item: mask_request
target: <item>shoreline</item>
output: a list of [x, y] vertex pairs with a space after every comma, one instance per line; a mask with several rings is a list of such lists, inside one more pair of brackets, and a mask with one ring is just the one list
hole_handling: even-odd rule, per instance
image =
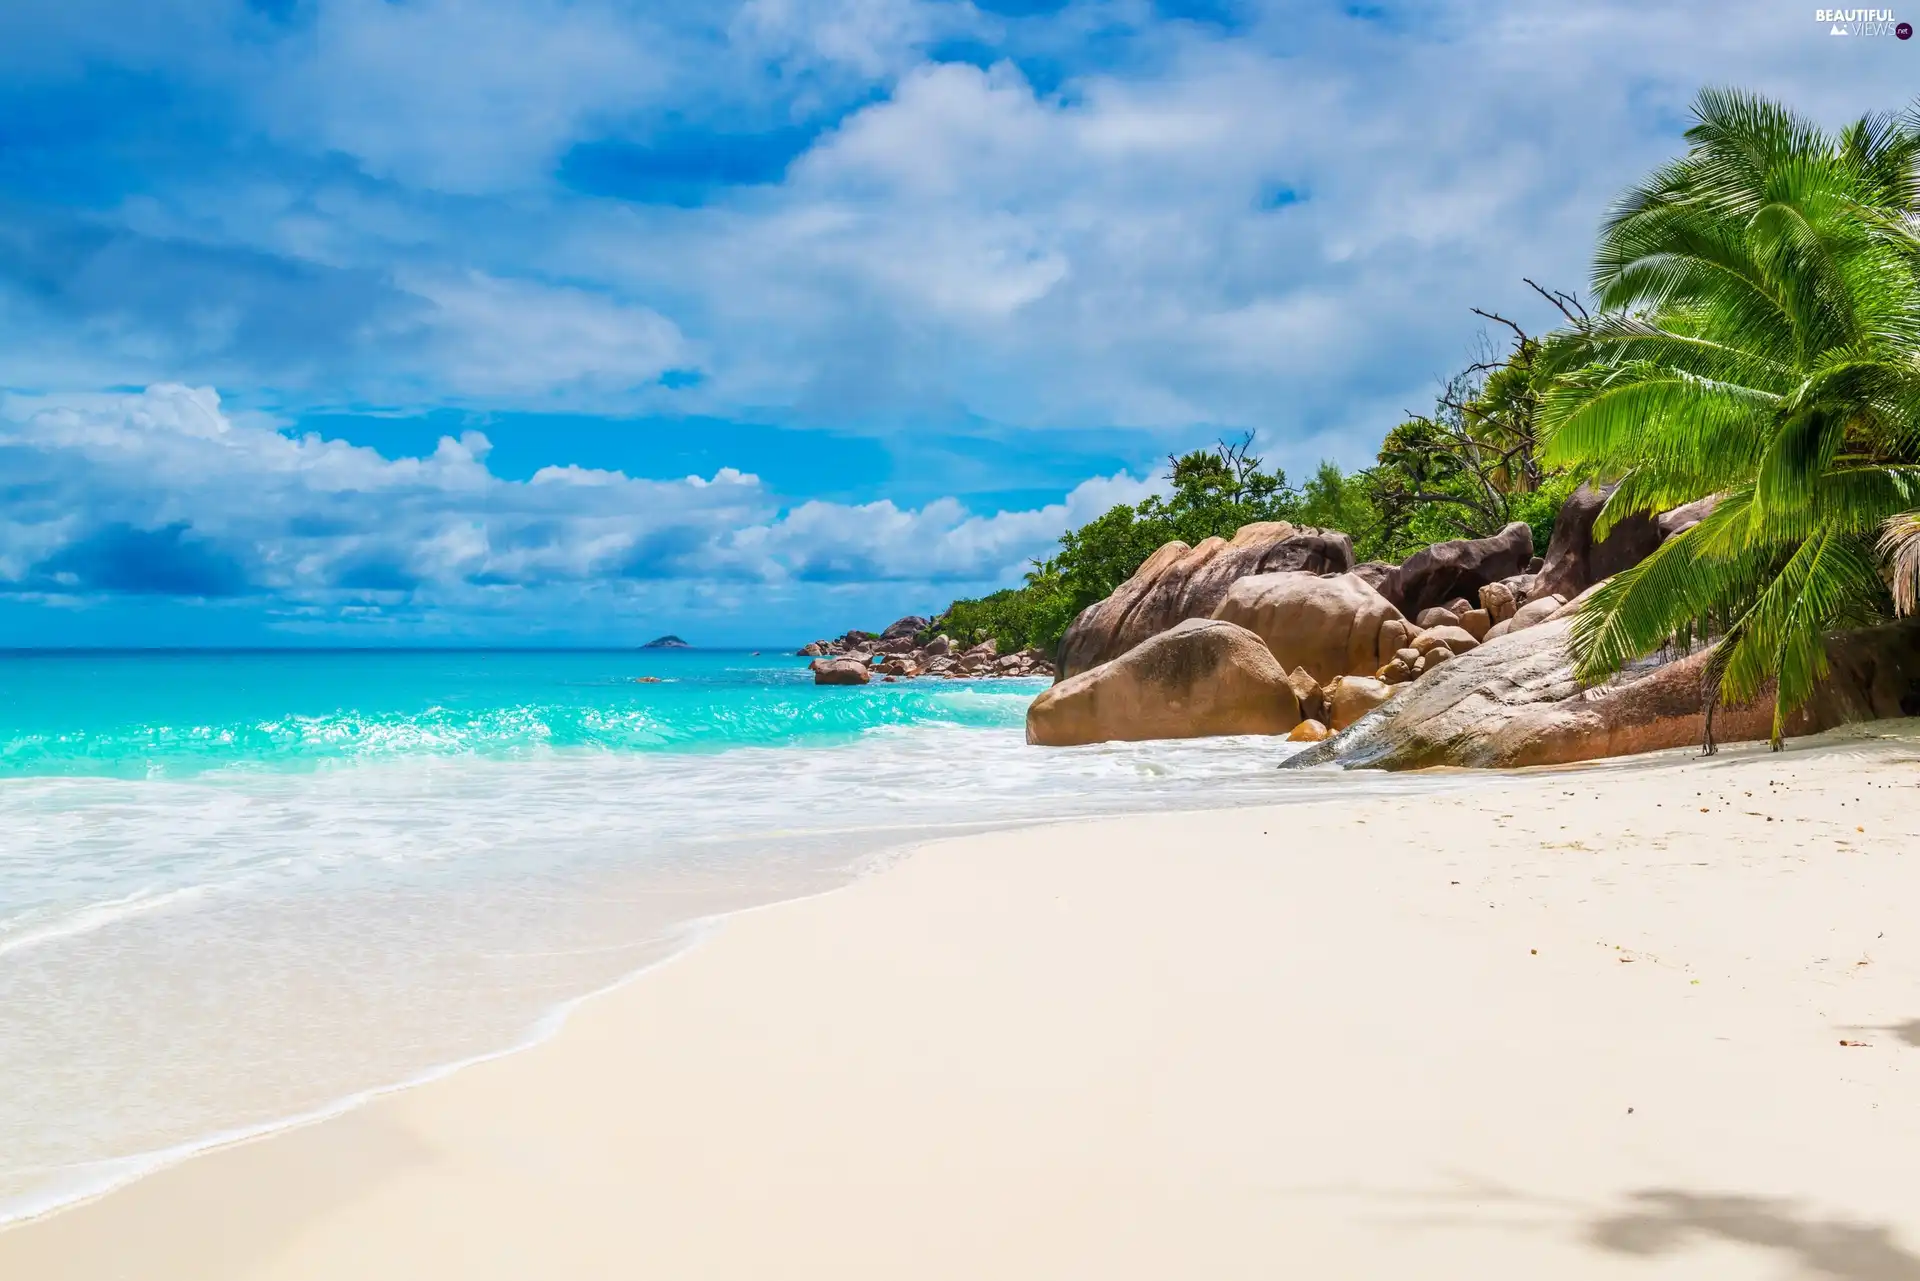
[[[1054, 818], [1025, 815], [971, 821], [858, 824], [835, 829], [834, 836], [888, 841], [854, 859], [835, 883], [698, 916], [674, 926], [672, 940], [635, 940], [633, 947], [665, 946], [663, 952], [606, 982], [563, 999], [538, 1014], [519, 1035], [498, 1046], [420, 1069], [393, 1081], [368, 1086], [286, 1116], [220, 1130], [166, 1147], [68, 1168], [98, 1170], [98, 1177], [79, 1178], [70, 1188], [0, 1200], [0, 1234], [96, 1202], [146, 1178], [205, 1155], [328, 1122], [387, 1097], [435, 1083], [463, 1070], [537, 1048], [560, 1034], [569, 1018], [585, 1004], [609, 995], [688, 955], [737, 917], [838, 894], [912, 856], [926, 846], [982, 835], [1112, 820], [1125, 812], [1097, 811]], [[1202, 808], [1172, 811], [1200, 814], [1262, 807], [1274, 802], [1240, 799]], [[739, 838], [722, 835], [710, 839], [721, 843]], [[804, 836], [817, 840], [819, 833], [803, 832]]]
[[[0, 942], [0, 1004], [5, 1006], [0, 1204], [8, 1221], [40, 1214], [212, 1146], [280, 1129], [533, 1040], [558, 1005], [620, 981], [671, 949], [668, 935], [735, 907], [789, 899], [844, 882], [872, 854], [950, 834], [1045, 821], [1063, 812], [1235, 803], [1292, 789], [1241, 743], [1129, 745], [1035, 759], [1014, 733], [939, 725], [885, 727], [845, 745], [800, 751], [747, 746], [722, 755], [553, 752], [532, 761], [377, 761], [342, 769], [176, 780], [0, 780], [0, 841], [16, 856], [3, 871], [8, 932]], [[129, 895], [67, 880], [61, 842], [82, 824], [105, 861], [146, 894]], [[523, 908], [504, 890], [519, 882], [539, 890]]]
[[[569, 1167], [547, 1172], [592, 1200], [581, 1180], [676, 1198], [696, 1222], [712, 1210], [671, 1187], [672, 1147], [650, 1160], [643, 1151], [609, 1150], [591, 1130], [572, 1129], [586, 1117], [594, 1125], [675, 1129], [667, 1118], [638, 1116], [651, 1096], [614, 1067], [687, 1086], [694, 1110], [711, 1112], [720, 1101], [698, 1083], [715, 1074], [737, 1086], [757, 1078], [761, 1084], [744, 1096], [721, 1093], [738, 1106], [743, 1096], [771, 1133], [730, 1125], [721, 1114], [708, 1117], [726, 1133], [728, 1151], [760, 1151], [760, 1160], [725, 1177], [692, 1179], [708, 1196], [730, 1196], [738, 1179], [784, 1181], [795, 1174], [789, 1142], [796, 1126], [815, 1142], [823, 1137], [777, 1104], [790, 1092], [794, 1109], [827, 1098], [849, 1128], [847, 1141], [870, 1153], [885, 1151], [920, 1191], [866, 1188], [901, 1215], [924, 1220], [933, 1172], [916, 1164], [915, 1152], [892, 1150], [882, 1118], [911, 1130], [942, 1129], [927, 1105], [944, 1094], [913, 1091], [915, 1073], [948, 1089], [957, 1087], [936, 1062], [900, 1052], [868, 1003], [833, 989], [787, 992], [869, 1056], [890, 1060], [891, 1068], [865, 1080], [869, 1093], [849, 1092], [806, 1069], [833, 1046], [810, 1045], [808, 1035], [777, 1043], [773, 1057], [739, 1062], [714, 1054], [712, 1019], [699, 1006], [672, 999], [673, 990], [691, 986], [734, 1009], [741, 1021], [782, 1021], [765, 986], [782, 987], [786, 968], [806, 969], [820, 959], [804, 948], [788, 956], [768, 936], [805, 936], [814, 948], [832, 948], [832, 938], [938, 977], [955, 967], [991, 971], [998, 964], [988, 940], [1045, 958], [1046, 963], [1024, 973], [994, 973], [993, 1000], [1019, 1006], [1021, 983], [1053, 986], [1062, 980], [1093, 1006], [1121, 1015], [1140, 989], [1120, 980], [1136, 962], [1118, 942], [1141, 935], [1144, 947], [1177, 944], [1211, 955], [1202, 959], [1164, 950], [1159, 961], [1199, 987], [1237, 982], [1218, 968], [1221, 950], [1269, 965], [1285, 962], [1289, 945], [1230, 930], [1212, 939], [1190, 919], [1181, 924], [1155, 921], [1163, 911], [1255, 922], [1233, 899], [1249, 895], [1283, 917], [1302, 905], [1275, 897], [1277, 867], [1245, 848], [1252, 832], [1285, 824], [1348, 839], [1339, 852], [1347, 858], [1385, 838], [1396, 851], [1394, 830], [1440, 848], [1425, 856], [1470, 871], [1475, 855], [1452, 837], [1436, 837], [1432, 822], [1410, 833], [1404, 822], [1426, 808], [1448, 812], [1522, 814], [1521, 799], [1549, 801], [1548, 818], [1583, 807], [1585, 797], [1567, 805], [1559, 792], [1622, 793], [1620, 807], [1660, 806], [1700, 782], [1723, 786], [1729, 778], [1787, 777], [1819, 784], [1819, 800], [1845, 806], [1834, 787], [1904, 767], [1910, 783], [1916, 743], [1897, 736], [1831, 739], [1793, 748], [1783, 758], [1760, 751], [1727, 752], [1707, 762], [1694, 757], [1474, 777], [1482, 784], [1395, 795], [1359, 795], [1265, 805], [1032, 822], [983, 834], [941, 837], [874, 853], [858, 877], [839, 887], [711, 917], [675, 951], [595, 992], [574, 998], [544, 1019], [539, 1039], [430, 1073], [427, 1080], [369, 1093], [330, 1111], [326, 1118], [275, 1128], [264, 1137], [221, 1141], [81, 1201], [0, 1226], [0, 1271], [18, 1259], [23, 1275], [82, 1278], [108, 1277], [115, 1242], [133, 1242], [143, 1250], [141, 1275], [159, 1278], [346, 1275], [348, 1240], [382, 1241], [374, 1255], [352, 1254], [352, 1275], [402, 1276], [439, 1258], [440, 1276], [506, 1276], [460, 1251], [443, 1255], [446, 1212], [487, 1222], [483, 1235], [521, 1252], [558, 1232], [587, 1231], [610, 1253], [568, 1275], [629, 1275], [603, 1265], [617, 1257], [622, 1268], [691, 1259], [670, 1252], [700, 1242], [742, 1262], [740, 1269], [701, 1272], [713, 1276], [750, 1275], [751, 1250], [692, 1232], [675, 1233], [673, 1242], [614, 1247], [611, 1222], [555, 1204], [510, 1207], [494, 1198], [515, 1171], [487, 1153], [503, 1134], [485, 1135], [502, 1113], [539, 1114], [542, 1123], [515, 1130], [516, 1142], [567, 1150]], [[225, 1267], [221, 1234], [202, 1200], [210, 1189], [245, 1200], [272, 1191], [298, 1202], [321, 1149], [336, 1163], [372, 1159], [376, 1167], [364, 1198], [356, 1191], [315, 1222], [274, 1238], [267, 1253], [244, 1269]], [[971, 1063], [1018, 1098], [1026, 1078], [1007, 1075], [1005, 1036], [955, 1041], [948, 1017], [1004, 1033], [992, 1005], [982, 1007], [967, 985], [924, 993], [927, 1003], [959, 1002], [958, 1007], [917, 1017], [909, 1005], [894, 1012], [938, 1049]], [[1042, 1165], [1054, 1160], [1085, 1181], [1091, 1198], [1141, 1195], [1140, 1187], [1121, 1188], [1084, 1162], [1092, 1154], [1127, 1165], [1126, 1153], [1109, 1150], [1108, 1139], [1049, 1114], [1025, 1117], [1035, 1128], [1019, 1131], [1017, 1143]], [[1355, 923], [1362, 927], [1385, 906], [1357, 901], [1338, 869], [1296, 862], [1296, 850], [1274, 856], [1300, 875], [1324, 881], [1329, 897], [1322, 905], [1342, 913], [1363, 908]], [[1070, 896], [1113, 897], [1107, 908], [1125, 910], [1084, 922], [1052, 919], [1038, 895], [1049, 888]], [[373, 1131], [395, 1127], [447, 1157], [420, 1167], [384, 1158]], [[1057, 1087], [1061, 1056], [1073, 1058], [1080, 1048], [1051, 1037], [1044, 1026], [1030, 1024], [1032, 1069]], [[1123, 1093], [1144, 1088], [1156, 1098], [1154, 1046], [1122, 1038], [1137, 1061], [1120, 1062], [1112, 1071], [1128, 1075]], [[960, 1220], [1002, 1205], [988, 1189], [966, 1181], [942, 1189]], [[1919, 951], [1897, 956], [1900, 983], [1915, 997], [1887, 1010], [1886, 1018], [1920, 1016]], [[1241, 1120], [1256, 1127], [1274, 1124], [1257, 1105], [1266, 1092], [1239, 1078], [1227, 1093], [1248, 1112]], [[962, 909], [937, 900], [957, 895], [982, 918], [973, 925], [1000, 923], [1006, 932], [974, 936], [953, 916]], [[926, 1265], [905, 1242], [883, 1233], [890, 1242], [887, 1266]], [[1872, 815], [1881, 824], [1907, 817], [1901, 833], [1911, 844], [1914, 824], [1909, 792], [1902, 808]], [[1092, 1238], [1070, 1231], [1046, 1248], [1056, 1250], [1099, 1250]], [[1242, 1036], [1212, 1017], [1195, 1022], [1190, 1031], [1201, 1037]], [[986, 1108], [989, 1131], [1004, 1097], [958, 1099], [963, 1110]], [[843, 1177], [865, 1188], [859, 1168], [834, 1165], [819, 1176], [830, 1186]], [[1243, 1194], [1244, 1164], [1231, 1164], [1214, 1174], [1232, 1178], [1219, 1191]], [[1309, 1053], [1341, 1060], [1351, 1052], [1314, 1036], [1307, 1042]], [[1257, 982], [1252, 989], [1283, 1005], [1299, 998], [1295, 992]], [[1739, 861], [1765, 856], [1721, 835], [1728, 860]], [[783, 1212], [772, 1216], [799, 1240], [822, 1242]], [[1235, 1218], [1213, 1227], [1241, 1240], [1255, 1220]], [[836, 972], [860, 992], [882, 981], [865, 972]], [[1164, 878], [1176, 868], [1213, 882], [1197, 888]], [[1669, 967], [1648, 952], [1632, 958], [1652, 966], [1625, 968], [1626, 975]], [[1896, 839], [1875, 832], [1856, 839], [1879, 853]], [[1183, 1017], [1178, 1005], [1162, 1008], [1149, 999], [1145, 1007], [1176, 1023]], [[1114, 877], [1133, 883], [1116, 888], [1101, 884], [1109, 855]], [[1880, 1033], [1882, 1058], [1898, 1053], [1896, 1037]], [[1166, 976], [1151, 970], [1132, 975], [1150, 989]], [[935, 935], [932, 942], [916, 937], [903, 913]], [[1216, 853], [1195, 838], [1202, 833], [1223, 837]], [[1422, 921], [1438, 904], [1420, 901], [1412, 921]], [[1417, 966], [1394, 977], [1419, 987]], [[1870, 1048], [1857, 1049], [1854, 1062], [1873, 1066]], [[834, 1218], [833, 1208], [808, 1200], [812, 1212]], [[993, 880], [974, 863], [990, 864], [1005, 875]], [[1209, 1065], [1235, 1077], [1230, 1057]], [[1185, 1211], [1209, 1221], [1219, 1216], [1186, 1205]], [[1736, 869], [1716, 869], [1703, 877], [1736, 877]], [[978, 1158], [983, 1155], [952, 1134], [943, 1134]], [[1384, 935], [1370, 944], [1389, 949], [1400, 946]], [[1119, 1118], [1122, 1128], [1136, 1140], [1138, 1125]], [[1895, 1218], [1904, 1231], [1920, 1233], [1920, 1225]], [[1602, 1005], [1597, 1012], [1625, 1017], [1628, 1012]], [[1054, 1012], [1070, 1019], [1087, 1017], [1070, 1008]], [[858, 1058], [841, 1064], [846, 1071], [863, 1070]], [[1722, 806], [1715, 804], [1707, 826], [1720, 821]], [[1054, 1102], [1072, 1111], [1072, 1098], [1055, 1096]], [[1375, 1101], [1392, 1110], [1391, 1096], [1376, 1094]], [[1114, 1082], [1082, 1081], [1094, 1088], [1112, 1088]], [[1091, 1034], [1110, 1035], [1114, 1029], [1102, 1023]], [[536, 1258], [523, 1253], [512, 1256], [533, 1267]], [[672, 1045], [652, 1044], [654, 1035], [665, 1035]], [[855, 1265], [853, 1275], [882, 1275]], [[1293, 924], [1312, 928], [1311, 913]], [[1035, 1266], [1030, 1275], [1060, 1275]], [[1371, 994], [1394, 1000], [1391, 988]], [[1441, 1058], [1462, 1048], [1443, 1045]], [[1003, 1267], [1017, 1256], [995, 1256]], [[1835, 868], [1815, 869], [1830, 880]], [[1449, 947], [1472, 941], [1449, 937]], [[937, 1267], [921, 1275], [949, 1275]], [[784, 1257], [814, 1259], [804, 1251]], [[1164, 1144], [1168, 1134], [1146, 1136]], [[1698, 827], [1698, 812], [1684, 819]], [[1374, 1275], [1364, 1269], [1339, 1275]], [[785, 1030], [806, 1033], [803, 1023]], [[1124, 973], [1106, 972], [1107, 961]], [[1147, 917], [1127, 919], [1143, 908]]]

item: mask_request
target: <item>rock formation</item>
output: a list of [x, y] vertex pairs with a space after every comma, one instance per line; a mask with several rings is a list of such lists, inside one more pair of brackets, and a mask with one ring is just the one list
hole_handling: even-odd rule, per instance
[[1300, 723], [1298, 703], [1284, 671], [1258, 635], [1224, 620], [1187, 619], [1106, 663], [1058, 682], [1034, 700], [1027, 712], [1027, 741], [1055, 747], [1110, 741], [1244, 734], [1283, 735]]
[[[845, 636], [811, 642], [797, 651], [800, 656], [856, 663], [876, 673], [889, 682], [924, 677], [958, 679], [1052, 677], [1054, 668], [1041, 651], [1032, 647], [1015, 654], [1001, 655], [993, 639], [964, 649], [943, 633], [922, 642], [917, 638], [932, 624], [923, 616], [906, 616], [879, 633], [849, 631]], [[822, 662], [812, 663], [816, 684], [861, 684], [867, 681], [837, 674], [833, 679], [822, 678]]]
[[1457, 598], [1474, 599], [1482, 587], [1525, 572], [1533, 556], [1532, 530], [1521, 521], [1508, 524], [1500, 533], [1487, 538], [1452, 540], [1435, 544], [1411, 556], [1401, 565], [1379, 575], [1375, 588], [1404, 615], [1416, 618], [1425, 610]]
[[1405, 623], [1399, 612], [1362, 579], [1351, 573], [1322, 577], [1306, 573], [1286, 572], [1246, 576], [1231, 584], [1212, 616], [1244, 627], [1259, 635], [1285, 669], [1304, 668], [1319, 685], [1343, 675], [1372, 675], [1400, 644], [1403, 628], [1387, 629], [1388, 622]]
[[[1562, 618], [1492, 641], [1413, 684], [1378, 713], [1287, 761], [1288, 767], [1321, 764], [1390, 769], [1457, 766], [1509, 768], [1566, 763], [1699, 744], [1703, 738], [1702, 670], [1708, 656], [1702, 651], [1667, 662], [1648, 660], [1600, 686], [1584, 689], [1574, 677], [1566, 642], [1571, 620]], [[1828, 640], [1832, 672], [1811, 701], [1789, 718], [1788, 733], [1800, 736], [1857, 719], [1920, 714], [1920, 618], [1900, 624], [1835, 635]], [[1722, 742], [1766, 739], [1772, 730], [1773, 698], [1768, 692], [1746, 708], [1720, 708], [1714, 715], [1715, 736]]]
[[1609, 485], [1597, 490], [1583, 483], [1563, 504], [1557, 516], [1551, 540], [1532, 595], [1556, 594], [1569, 600], [1594, 583], [1641, 562], [1657, 548], [1665, 536], [1655, 516], [1639, 514], [1617, 521], [1605, 539], [1595, 542], [1592, 529], [1601, 509], [1618, 485]]
[[1285, 571], [1303, 571], [1311, 574], [1344, 573], [1354, 567], [1351, 543], [1346, 534], [1297, 528], [1282, 521], [1244, 525], [1231, 540], [1210, 538], [1193, 547], [1177, 541], [1164, 545], [1108, 597], [1084, 609], [1067, 629], [1059, 650], [1059, 672], [1064, 679], [1110, 660], [1186, 619], [1211, 617], [1234, 583], [1245, 577]]

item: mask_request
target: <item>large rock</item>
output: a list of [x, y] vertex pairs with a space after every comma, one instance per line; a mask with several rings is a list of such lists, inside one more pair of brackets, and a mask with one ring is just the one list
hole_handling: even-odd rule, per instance
[[897, 620], [883, 631], [880, 638], [883, 642], [904, 638], [912, 638], [927, 628], [931, 620], [922, 616], [909, 615]]
[[1719, 500], [1719, 495], [1711, 495], [1707, 497], [1660, 514], [1656, 520], [1663, 541], [1696, 525], [1714, 510]]
[[1165, 544], [1107, 598], [1085, 608], [1068, 628], [1061, 642], [1057, 666], [1061, 678], [1070, 677], [1114, 658], [1184, 620], [1211, 616], [1235, 581], [1248, 576], [1284, 571], [1303, 571], [1310, 574], [1344, 573], [1354, 566], [1351, 542], [1344, 533], [1297, 529], [1284, 522], [1265, 522], [1242, 527], [1231, 541], [1212, 537], [1193, 547], [1177, 541]]
[[1533, 557], [1532, 531], [1524, 522], [1514, 522], [1492, 537], [1444, 541], [1418, 552], [1374, 585], [1381, 594], [1407, 617], [1417, 617], [1422, 611], [1462, 597], [1473, 600], [1481, 587], [1524, 572]]
[[1385, 629], [1388, 622], [1403, 622], [1399, 612], [1358, 576], [1350, 573], [1324, 577], [1303, 573], [1273, 573], [1243, 577], [1231, 585], [1212, 616], [1245, 627], [1259, 635], [1285, 669], [1303, 668], [1322, 685], [1341, 675], [1372, 675], [1393, 653], [1400, 641], [1401, 631]]
[[1387, 562], [1369, 561], [1355, 566], [1351, 571], [1376, 590], [1381, 590], [1384, 585], [1391, 583], [1398, 572], [1398, 566]]
[[872, 673], [867, 661], [851, 658], [818, 658], [810, 665], [816, 685], [863, 685], [870, 681]]
[[1027, 741], [1057, 747], [1099, 742], [1241, 734], [1284, 735], [1300, 721], [1298, 704], [1286, 674], [1260, 637], [1244, 628], [1219, 620], [1190, 618], [1134, 647], [1116, 659], [1052, 685], [1028, 706]]
[[[1666, 663], [1647, 661], [1601, 685], [1584, 689], [1574, 677], [1566, 642], [1572, 620], [1562, 617], [1485, 644], [1425, 676], [1376, 716], [1286, 762], [1289, 766], [1318, 764], [1397, 769], [1449, 766], [1509, 768], [1567, 763], [1699, 744], [1703, 738], [1702, 673], [1708, 654], [1700, 652]], [[1813, 733], [1852, 720], [1920, 714], [1920, 618], [1896, 625], [1833, 636], [1827, 642], [1832, 672], [1809, 703], [1789, 718], [1789, 734]], [[1724, 742], [1762, 740], [1771, 735], [1772, 697], [1769, 692], [1747, 708], [1720, 708], [1713, 719], [1716, 738]]]
[[1555, 594], [1569, 600], [1594, 583], [1641, 562], [1659, 546], [1664, 535], [1655, 515], [1637, 514], [1617, 521], [1604, 540], [1594, 541], [1593, 524], [1618, 484], [1597, 489], [1583, 483], [1562, 505], [1556, 517], [1553, 533], [1532, 596]]

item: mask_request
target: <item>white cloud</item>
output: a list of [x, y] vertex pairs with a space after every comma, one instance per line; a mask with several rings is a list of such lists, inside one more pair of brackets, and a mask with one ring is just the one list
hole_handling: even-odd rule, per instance
[[436, 371], [460, 396], [539, 398], [567, 385], [617, 394], [656, 381], [662, 373], [693, 360], [691, 349], [675, 325], [656, 311], [578, 289], [494, 278], [475, 272], [461, 277], [412, 281], [413, 290], [435, 304], [431, 342], [437, 354]]
[[340, 616], [365, 601], [460, 613], [499, 608], [502, 591], [529, 603], [557, 589], [602, 610], [613, 609], [634, 583], [760, 583], [775, 591], [853, 580], [997, 585], [1049, 550], [1064, 530], [1148, 488], [1124, 475], [1083, 483], [1058, 505], [982, 516], [949, 497], [909, 510], [889, 502], [855, 505], [808, 501], [784, 513], [756, 476], [731, 467], [667, 482], [574, 466], [542, 468], [527, 482], [502, 479], [487, 467], [490, 442], [478, 431], [443, 439], [423, 458], [399, 458], [311, 434], [297, 438], [227, 417], [212, 389], [167, 385], [124, 396], [11, 397], [0, 403], [0, 454], [16, 484], [0, 505], [0, 590], [57, 598], [135, 594], [190, 596], [266, 595]]
[[[701, 7], [628, 0], [312, 0], [284, 27], [177, 0], [0, 6], [0, 61], [20, 84], [43, 88], [96, 63], [164, 79], [195, 112], [186, 126], [144, 99], [122, 111], [161, 143], [73, 150], [110, 173], [173, 142], [180, 152], [77, 217], [71, 203], [0, 212], [0, 379], [40, 387], [211, 381], [259, 403], [658, 410], [887, 433], [1115, 426], [1165, 434], [1258, 429], [1264, 452], [1298, 476], [1324, 454], [1361, 462], [1401, 411], [1425, 407], [1436, 379], [1467, 360], [1477, 305], [1550, 324], [1520, 277], [1579, 286], [1602, 212], [1619, 189], [1680, 148], [1685, 104], [1703, 82], [1749, 85], [1834, 123], [1913, 93], [1911, 43], [1832, 39], [1801, 10], [1609, 0], [1516, 7], [1482, 0], [1404, 7], [1375, 22], [1358, 7], [1247, 0], [1240, 27], [1157, 22], [1147, 0], [1085, 0], [1028, 20], [930, 0], [756, 0]], [[744, 473], [651, 482], [554, 458], [526, 484], [498, 478], [477, 434], [409, 460], [229, 419], [206, 395], [159, 387], [142, 397], [13, 402], [0, 436], [12, 472], [33, 478], [0, 513], [0, 574], [17, 581], [100, 529], [184, 531], [121, 549], [131, 555], [199, 557], [177, 581], [225, 584], [217, 551], [250, 581], [294, 593], [442, 593], [474, 610], [537, 581], [604, 593], [647, 574], [683, 575], [713, 599], [753, 600], [853, 573], [1002, 583], [1082, 509], [980, 514], [953, 505], [782, 503]], [[555, 175], [576, 142], [810, 128], [833, 121], [793, 163], [681, 207], [579, 196]], [[989, 69], [928, 59], [951, 36], [1004, 57]], [[698, 384], [668, 392], [662, 373], [698, 369]]]
[[672, 79], [667, 29], [610, 0], [409, 0], [329, 0], [316, 6], [310, 27], [284, 40], [258, 90], [271, 106], [270, 126], [281, 138], [354, 157], [371, 174], [441, 191], [479, 193], [517, 188], [547, 169], [584, 123], [655, 101]]

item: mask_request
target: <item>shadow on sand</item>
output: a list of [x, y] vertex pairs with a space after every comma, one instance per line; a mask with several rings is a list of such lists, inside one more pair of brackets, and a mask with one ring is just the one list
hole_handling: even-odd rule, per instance
[[1733, 1194], [1706, 1194], [1655, 1188], [1630, 1194], [1625, 1208], [1597, 1219], [1590, 1226], [1590, 1239], [1601, 1249], [1645, 1258], [1678, 1251], [1705, 1238], [1765, 1248], [1799, 1265], [1800, 1275], [1842, 1281], [1920, 1281], [1920, 1256], [1900, 1247], [1886, 1227], [1840, 1219], [1814, 1217], [1799, 1212], [1791, 1201]]

